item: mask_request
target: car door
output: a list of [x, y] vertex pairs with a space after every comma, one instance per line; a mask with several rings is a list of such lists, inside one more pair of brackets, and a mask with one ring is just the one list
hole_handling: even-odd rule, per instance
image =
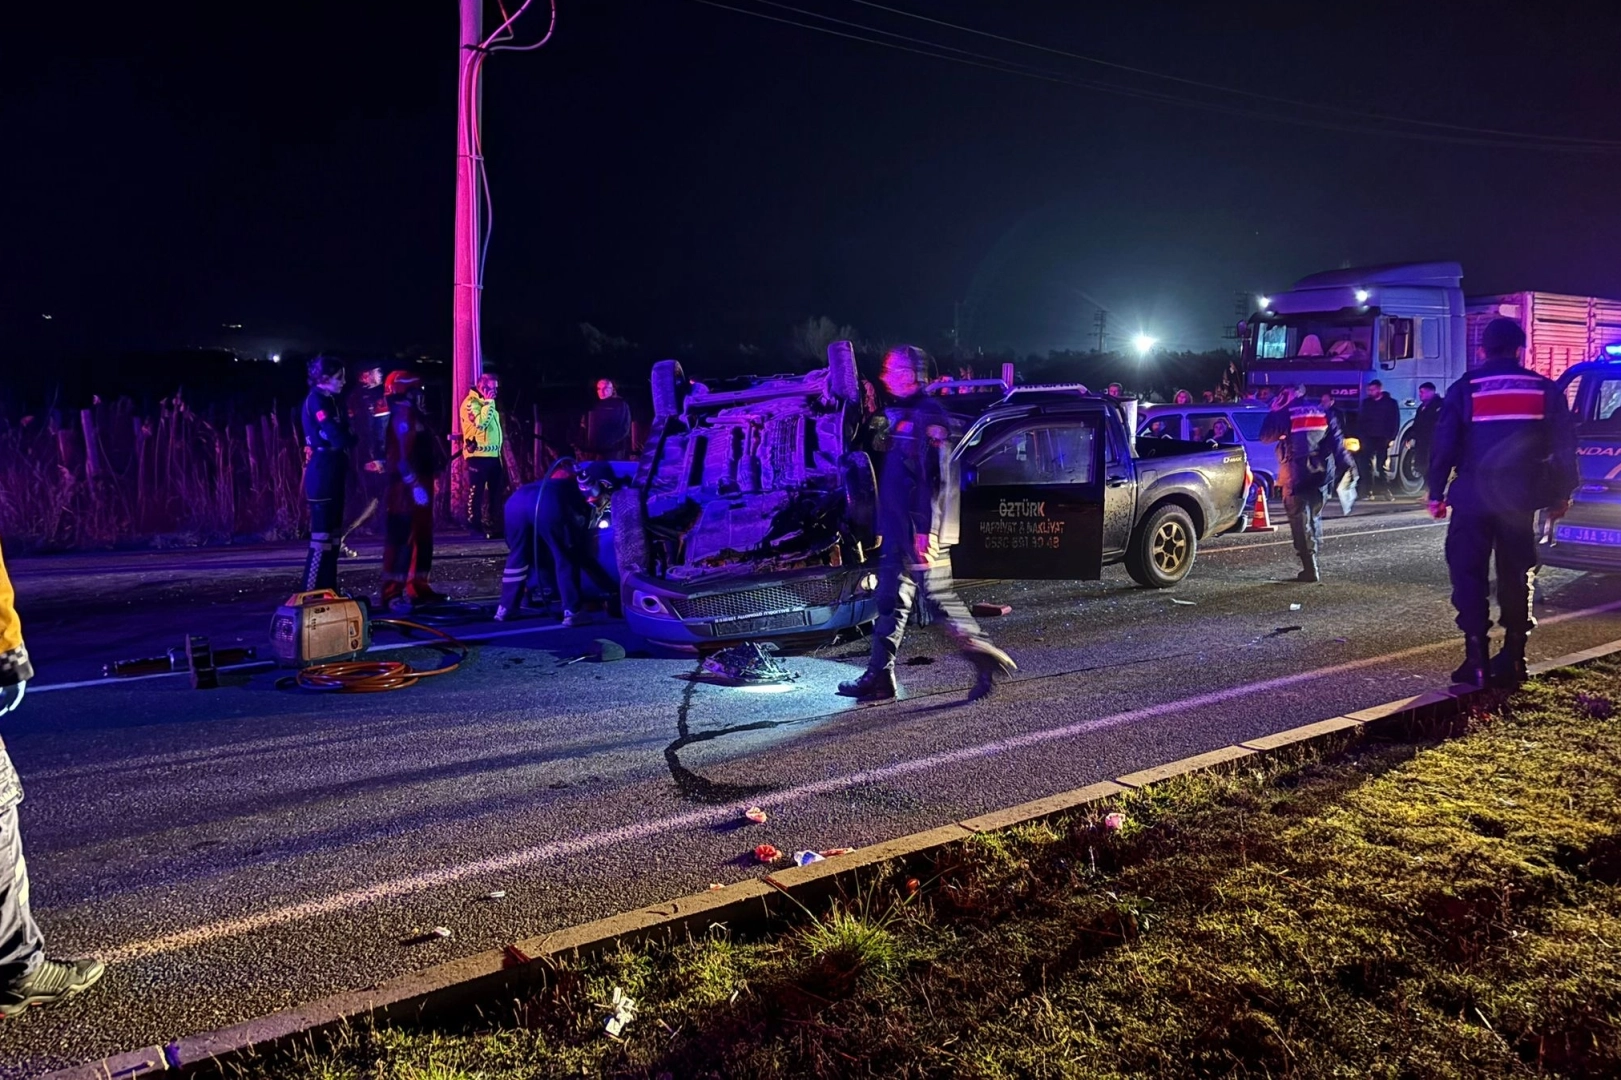
[[988, 423], [971, 432], [957, 457], [962, 493], [959, 541], [952, 554], [954, 573], [966, 577], [1033, 579], [1096, 579], [1101, 576], [1104, 513], [1103, 444], [1100, 413], [1065, 416], [1030, 416]]

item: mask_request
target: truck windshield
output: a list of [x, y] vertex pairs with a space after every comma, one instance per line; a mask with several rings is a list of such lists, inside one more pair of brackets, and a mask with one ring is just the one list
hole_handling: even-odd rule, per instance
[[1298, 363], [1314, 366], [1332, 365], [1366, 369], [1371, 367], [1373, 332], [1372, 319], [1348, 320], [1321, 315], [1309, 315], [1270, 319], [1252, 324], [1253, 359], [1260, 364]]

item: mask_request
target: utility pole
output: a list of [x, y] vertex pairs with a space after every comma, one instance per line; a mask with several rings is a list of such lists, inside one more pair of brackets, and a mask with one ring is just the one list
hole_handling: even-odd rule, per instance
[[1099, 354], [1106, 352], [1107, 324], [1108, 311], [1100, 307], [1094, 315], [1094, 330], [1096, 334], [1096, 349]]
[[[456, 194], [452, 393], [450, 431], [453, 446], [460, 446], [460, 404], [481, 372], [479, 251], [481, 210], [479, 181], [480, 153], [475, 141], [482, 99], [476, 78], [481, 59], [483, 0], [459, 0], [460, 11], [458, 105], [458, 153]], [[465, 467], [459, 456], [453, 459], [451, 482], [451, 505], [459, 507], [466, 482]]]

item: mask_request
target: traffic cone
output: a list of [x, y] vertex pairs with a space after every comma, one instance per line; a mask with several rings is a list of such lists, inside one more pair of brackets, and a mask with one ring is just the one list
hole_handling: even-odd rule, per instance
[[1267, 499], [1267, 485], [1258, 481], [1253, 515], [1247, 531], [1252, 532], [1267, 532], [1276, 531], [1276, 527], [1270, 521]]

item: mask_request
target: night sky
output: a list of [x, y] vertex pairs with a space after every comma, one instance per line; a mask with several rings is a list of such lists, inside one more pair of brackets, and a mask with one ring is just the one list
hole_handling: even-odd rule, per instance
[[[1142, 326], [1174, 347], [1213, 348], [1234, 319], [1234, 293], [1283, 288], [1298, 275], [1343, 264], [1454, 257], [1471, 292], [1532, 288], [1621, 296], [1621, 153], [1572, 153], [1526, 144], [1459, 146], [1373, 115], [1621, 142], [1621, 5], [1496, 3], [1086, 4], [1056, 0], [889, 0], [893, 6], [1058, 49], [1260, 95], [1230, 96], [959, 33], [846, 0], [783, 0], [791, 6], [1041, 68], [1057, 77], [1235, 108], [1242, 116], [1008, 74], [842, 39], [684, 0], [561, 0], [556, 39], [538, 52], [495, 54], [486, 66], [486, 150], [495, 210], [485, 304], [486, 349], [496, 367], [543, 363], [577, 342], [582, 321], [654, 351], [780, 348], [792, 323], [823, 314], [873, 337], [938, 341], [960, 300], [968, 344], [1025, 351], [1088, 347], [1096, 301], [1110, 309], [1116, 345]], [[0, 352], [8, 364], [78, 351], [206, 345], [444, 351], [449, 339], [457, 33], [455, 0], [384, 4], [247, 2], [53, 9], [48, 26], [9, 25], [0, 73], [0, 131], [7, 133]], [[544, 0], [517, 23], [520, 43], [545, 29]], [[757, 0], [723, 0], [772, 17], [815, 21]], [[1296, 116], [1370, 131], [1290, 125]], [[1284, 98], [1349, 110], [1302, 112]]]

